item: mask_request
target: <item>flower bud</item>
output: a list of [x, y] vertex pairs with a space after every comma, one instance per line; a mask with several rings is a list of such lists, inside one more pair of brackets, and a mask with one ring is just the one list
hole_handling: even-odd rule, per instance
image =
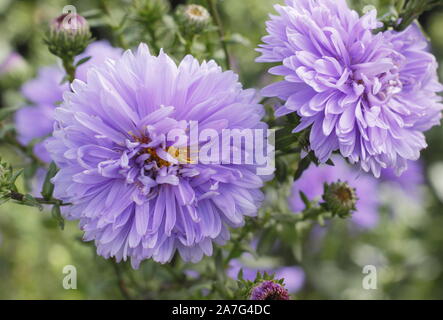
[[323, 199], [328, 210], [332, 211], [332, 214], [337, 215], [342, 218], [349, 217], [352, 212], [356, 210], [356, 204], [357, 200], [355, 189], [349, 186], [346, 182], [339, 181], [334, 183], [324, 185], [324, 190]]
[[91, 35], [89, 25], [85, 18], [77, 14], [72, 13], [68, 13], [60, 16], [53, 20], [50, 26], [50, 30], [47, 35], [46, 42], [51, 53], [63, 59], [71, 59], [83, 52], [91, 41]]
[[250, 300], [289, 300], [289, 296], [288, 292], [283, 285], [275, 281], [271, 280], [267, 280], [260, 283], [251, 290]]
[[80, 15], [67, 13], [60, 16], [53, 20], [50, 27], [52, 32], [58, 33], [62, 32], [67, 34], [71, 36], [75, 36], [77, 34], [85, 33], [89, 32], [89, 26], [86, 19]]
[[198, 34], [204, 31], [211, 21], [211, 17], [208, 11], [202, 6], [194, 4], [186, 5], [177, 7], [177, 14], [178, 22], [181, 27], [184, 34], [187, 35], [191, 35]]
[[154, 23], [162, 18], [169, 10], [170, 6], [169, 1], [165, 0], [152, 0], [148, 1], [142, 0], [137, 0], [133, 2], [133, 8], [135, 20], [143, 24], [150, 24]]
[[12, 171], [11, 167], [7, 164], [3, 162], [2, 163], [0, 158], [0, 201], [4, 198], [6, 197], [10, 190], [11, 182]]

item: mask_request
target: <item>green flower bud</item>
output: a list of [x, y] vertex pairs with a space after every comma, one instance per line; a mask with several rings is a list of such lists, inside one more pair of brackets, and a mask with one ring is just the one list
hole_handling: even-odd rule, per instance
[[179, 25], [180, 25], [182, 30], [185, 35], [192, 35], [202, 33], [210, 23], [211, 17], [208, 11], [202, 6], [194, 4], [179, 6], [176, 13]]
[[169, 10], [170, 6], [169, 1], [165, 0], [136, 0], [134, 2], [133, 9], [135, 17], [135, 20], [143, 24], [150, 24], [154, 23], [162, 18]]
[[15, 176], [13, 172], [12, 167], [6, 163], [1, 161], [1, 158], [0, 161], [0, 203], [3, 202], [2, 199], [7, 199], [11, 191], [11, 189], [15, 188], [15, 181], [18, 176], [19, 175]]
[[323, 200], [325, 201], [324, 205], [333, 213], [331, 214], [337, 215], [342, 218], [345, 218], [350, 216], [352, 212], [356, 210], [356, 204], [357, 200], [355, 189], [349, 186], [346, 182], [339, 181], [334, 183], [324, 185], [324, 189]]
[[48, 33], [45, 41], [47, 44], [50, 52], [59, 57], [65, 60], [71, 59], [84, 51], [91, 41], [91, 35], [89, 25], [85, 18], [77, 14], [68, 13], [60, 16], [53, 20], [50, 25], [50, 29]]

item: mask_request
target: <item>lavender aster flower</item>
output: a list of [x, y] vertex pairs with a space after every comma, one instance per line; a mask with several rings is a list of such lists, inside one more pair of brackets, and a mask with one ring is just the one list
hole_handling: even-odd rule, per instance
[[383, 183], [388, 183], [392, 186], [400, 189], [408, 195], [406, 196], [413, 197], [420, 202], [422, 195], [419, 188], [425, 183], [423, 163], [420, 161], [408, 161], [408, 169], [399, 176], [395, 174], [394, 170], [390, 169], [382, 169], [380, 178]]
[[[69, 87], [67, 83], [62, 83], [64, 76], [64, 72], [59, 68], [55, 66], [49, 66], [40, 69], [36, 78], [29, 81], [22, 86], [22, 93], [26, 99], [30, 101], [31, 105], [23, 108], [18, 111], [15, 116], [15, 123], [19, 141], [24, 145], [31, 143], [35, 139], [41, 139], [34, 147], [34, 152], [42, 161], [50, 163], [51, 159], [44, 146], [45, 139], [50, 136], [53, 130], [53, 117], [55, 106], [63, 100], [63, 92], [68, 91]], [[83, 54], [77, 57], [76, 61], [86, 57], [92, 58], [77, 68], [76, 77], [82, 80], [86, 80], [86, 72], [89, 67], [102, 63], [109, 58], [113, 59], [118, 58], [121, 54], [121, 49], [114, 48], [105, 41], [99, 41], [90, 44]]]
[[347, 164], [340, 157], [334, 157], [335, 166], [331, 166], [323, 165], [318, 167], [311, 165], [298, 180], [294, 182], [291, 196], [289, 200], [290, 208], [295, 212], [299, 212], [303, 210], [305, 206], [300, 196], [300, 190], [311, 200], [320, 199], [323, 193], [323, 187], [324, 183], [332, 183], [339, 180], [347, 182], [350, 186], [356, 189], [356, 193], [358, 200], [356, 204], [357, 209], [350, 219], [357, 226], [363, 228], [372, 228], [378, 223], [378, 209], [379, 203], [377, 194], [378, 190], [378, 183], [376, 179], [364, 173], [357, 171]]
[[361, 17], [354, 11], [350, 10], [344, 0], [286, 0], [286, 6], [275, 5], [279, 14], [266, 23], [269, 35], [263, 38], [264, 43], [258, 51], [262, 53], [259, 62], [277, 62], [282, 64], [270, 69], [271, 74], [283, 76], [284, 80], [266, 87], [262, 95], [282, 98], [287, 103], [276, 111], [277, 117], [296, 112], [302, 121], [293, 131], [297, 132], [310, 127], [310, 146], [321, 162], [325, 162], [336, 149], [352, 163], [359, 163], [365, 171], [371, 171], [378, 177], [382, 168], [393, 167], [398, 175], [407, 168], [407, 160], [418, 160], [421, 150], [427, 146], [423, 132], [440, 123], [442, 105], [437, 94], [443, 88], [437, 81], [437, 64], [434, 56], [426, 51], [427, 41], [415, 25], [400, 33], [390, 31], [374, 35], [373, 31], [381, 26], [374, 10]]
[[[60, 169], [54, 180], [56, 197], [74, 204], [64, 215], [69, 219], [78, 219], [86, 241], [94, 240], [99, 254], [106, 258], [115, 257], [118, 262], [130, 258], [135, 269], [142, 260], [150, 258], [162, 263], [170, 261], [177, 249], [184, 260], [197, 262], [205, 255], [212, 255], [212, 242], [223, 244], [229, 237], [228, 226], [237, 227], [244, 225], [244, 216], [254, 216], [263, 197], [259, 189], [264, 182], [256, 174], [254, 165], [214, 164], [202, 164], [194, 161], [178, 162], [171, 150], [183, 146], [180, 141], [186, 141], [189, 121], [197, 121], [200, 128], [212, 128], [218, 132], [229, 127], [239, 129], [262, 127], [263, 108], [257, 101], [254, 90], [243, 90], [237, 76], [232, 71], [224, 72], [212, 61], [200, 64], [191, 56], [186, 56], [178, 67], [163, 51], [157, 58], [151, 55], [146, 45], [141, 44], [135, 54], [128, 51], [119, 59], [88, 71], [86, 83], [76, 80], [72, 85], [73, 92], [65, 93], [64, 102], [56, 111], [57, 128], [47, 147]], [[183, 133], [172, 143], [165, 137], [174, 130]]]
[[251, 293], [250, 300], [289, 300], [289, 295], [287, 290], [281, 285], [273, 281], [269, 280], [264, 281], [252, 289]]

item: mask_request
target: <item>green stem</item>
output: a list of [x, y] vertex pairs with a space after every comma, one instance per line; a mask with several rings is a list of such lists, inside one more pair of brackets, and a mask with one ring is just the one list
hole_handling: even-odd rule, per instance
[[157, 44], [157, 38], [155, 32], [155, 31], [151, 26], [147, 26], [147, 31], [151, 39], [150, 43], [150, 48], [154, 50], [156, 54], [160, 52], [160, 49]]
[[193, 37], [189, 37], [191, 38], [186, 40], [185, 49], [185, 53], [188, 54], [192, 54], [192, 48], [194, 40], [194, 36], [191, 36]]
[[117, 279], [117, 284], [122, 295], [126, 300], [132, 300], [132, 297], [129, 292], [127, 286], [126, 288], [126, 283], [123, 278], [123, 274], [120, 269], [120, 267], [116, 261], [111, 261], [112, 266], [113, 264], [114, 271], [116, 275]]
[[229, 69], [231, 68], [230, 56], [229, 53], [225, 37], [225, 33], [218, 9], [217, 10], [216, 0], [207, 0], [208, 5], [211, 15], [214, 19], [215, 23], [217, 27], [221, 45], [224, 52], [225, 58], [226, 68]]
[[[53, 199], [46, 199], [42, 197], [33, 197], [34, 200], [43, 205], [50, 205], [67, 206], [72, 205], [69, 203], [64, 203], [60, 200], [52, 198]], [[15, 191], [11, 191], [8, 196], [11, 199], [19, 202], [23, 202], [25, 199], [25, 195], [21, 193]]]
[[425, 12], [437, 6], [442, 4], [442, 2], [438, 0], [437, 1], [429, 0], [419, 0], [415, 1], [411, 1], [406, 4], [403, 11], [400, 16], [402, 22], [396, 26], [395, 25], [395, 30], [399, 32], [405, 30], [413, 21], [417, 19]]
[[236, 240], [234, 245], [230, 251], [224, 263], [225, 267], [227, 267], [229, 263], [234, 257], [236, 251], [240, 248], [241, 244], [241, 242], [245, 239], [249, 232], [250, 231], [246, 229], [248, 228], [243, 228], [241, 233], [239, 237]]
[[74, 65], [74, 59], [72, 58], [66, 58], [62, 60], [65, 71], [67, 76], [67, 80], [71, 83], [74, 81], [75, 77], [76, 69]]

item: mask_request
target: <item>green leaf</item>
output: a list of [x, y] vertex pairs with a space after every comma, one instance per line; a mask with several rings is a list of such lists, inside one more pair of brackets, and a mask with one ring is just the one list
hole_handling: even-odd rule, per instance
[[238, 271], [237, 278], [238, 280], [242, 280], [244, 279], [243, 276], [243, 268], [240, 268], [239, 273]]
[[51, 213], [53, 217], [58, 223], [59, 227], [60, 225], [61, 230], [64, 230], [64, 224], [65, 226], [64, 219], [61, 214], [61, 210], [59, 205], [54, 205], [51, 211]]
[[30, 194], [26, 194], [23, 199], [22, 204], [33, 207], [37, 207], [38, 209], [42, 211], [43, 210], [43, 206], [31, 195]]
[[43, 197], [47, 200], [51, 199], [53, 194], [54, 186], [50, 180], [54, 177], [58, 170], [54, 162], [51, 162], [47, 173], [44, 182], [41, 193]]
[[278, 182], [283, 183], [287, 181], [288, 179], [288, 164], [285, 158], [277, 158], [275, 164], [276, 164], [276, 168], [275, 172], [276, 178]]
[[296, 171], [294, 175], [294, 180], [298, 180], [302, 175], [305, 170], [307, 170], [312, 161], [311, 162], [311, 158], [308, 154], [305, 158], [301, 159], [299, 163]]
[[90, 56], [83, 58], [78, 61], [75, 66], [76, 67], [78, 67], [83, 64], [90, 60], [92, 57], [93, 56]]
[[24, 171], [24, 169], [19, 169], [19, 170], [13, 173], [8, 182], [8, 183], [12, 185], [15, 184], [15, 183], [17, 179]]
[[300, 191], [300, 196], [302, 200], [305, 205], [306, 209], [309, 209], [311, 206], [311, 201], [307, 198], [306, 194], [302, 191]]

